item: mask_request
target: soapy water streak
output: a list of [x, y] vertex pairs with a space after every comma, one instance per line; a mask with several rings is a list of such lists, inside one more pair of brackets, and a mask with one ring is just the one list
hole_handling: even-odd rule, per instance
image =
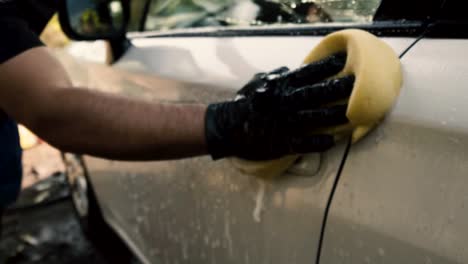
[[260, 180], [258, 181], [259, 185], [259, 188], [256, 196], [255, 203], [255, 207], [253, 213], [253, 218], [255, 222], [260, 223], [261, 221], [261, 216], [264, 209], [264, 200], [266, 189], [266, 184], [264, 181]]

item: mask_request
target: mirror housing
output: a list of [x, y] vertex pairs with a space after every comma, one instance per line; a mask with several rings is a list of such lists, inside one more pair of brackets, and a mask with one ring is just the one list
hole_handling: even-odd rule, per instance
[[100, 39], [107, 40], [120, 40], [125, 39], [125, 36], [130, 14], [130, 6], [128, 0], [61, 0], [59, 6], [59, 20], [62, 28], [66, 35], [72, 39], [77, 40], [96, 40]]

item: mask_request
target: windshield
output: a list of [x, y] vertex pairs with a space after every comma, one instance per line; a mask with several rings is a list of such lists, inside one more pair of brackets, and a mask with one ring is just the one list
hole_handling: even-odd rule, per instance
[[301, 24], [343, 22], [371, 22], [381, 0], [318, 0], [314, 1], [306, 0], [196, 0], [150, 0], [151, 2], [145, 25], [145, 30], [164, 30], [180, 28], [209, 27], [215, 26], [219, 27], [240, 26], [258, 26], [274, 24]]

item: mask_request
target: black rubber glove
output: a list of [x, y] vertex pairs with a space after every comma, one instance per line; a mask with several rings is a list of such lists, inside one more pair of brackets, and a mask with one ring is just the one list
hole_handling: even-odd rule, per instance
[[346, 113], [347, 105], [341, 105], [327, 106], [327, 104], [348, 98], [351, 93], [354, 81], [354, 75], [338, 79], [325, 80], [341, 71], [345, 64], [346, 54], [336, 54], [321, 61], [307, 65], [293, 71], [283, 67], [268, 73], [259, 73], [237, 93], [235, 101], [212, 104], [208, 106], [206, 117], [206, 138], [209, 152], [213, 159], [234, 156], [251, 160], [269, 160], [279, 158], [285, 155], [324, 151], [333, 146], [334, 142], [334, 135], [310, 135], [311, 130], [319, 128], [347, 123]]

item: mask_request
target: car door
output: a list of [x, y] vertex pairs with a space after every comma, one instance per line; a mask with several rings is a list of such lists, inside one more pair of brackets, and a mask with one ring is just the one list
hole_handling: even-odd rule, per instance
[[[306, 155], [278, 179], [264, 180], [239, 172], [228, 159], [214, 162], [208, 157], [156, 162], [120, 162], [85, 156], [84, 161], [106, 221], [119, 233], [145, 263], [312, 263], [317, 258], [325, 212], [346, 151], [347, 141], [343, 141], [326, 153]], [[232, 99], [235, 93], [253, 74], [283, 66], [296, 68], [312, 48], [320, 42], [324, 35], [339, 29], [357, 27], [382, 35], [382, 40], [386, 42], [399, 54], [414, 42], [415, 35], [420, 29], [420, 23], [394, 24], [373, 24], [371, 19], [380, 1], [361, 1], [369, 6], [358, 9], [355, 1], [342, 0], [317, 9], [309, 5], [306, 19], [337, 20], [345, 23], [322, 24], [250, 26], [261, 23], [248, 16], [252, 12], [266, 21], [273, 11], [276, 22], [279, 17], [290, 23], [297, 17], [288, 18], [288, 12], [284, 13], [284, 5], [294, 11], [295, 2], [285, 1], [274, 7], [269, 1], [248, 1], [230, 2], [222, 19], [216, 18], [217, 27], [186, 29], [181, 27], [213, 25], [204, 18], [212, 18], [219, 8], [219, 3], [214, 1], [182, 1], [177, 4], [166, 1], [152, 1], [142, 16], [142, 32], [128, 33], [130, 47], [112, 67], [88, 64], [84, 67], [65, 56], [62, 60], [78, 85], [82, 84], [103, 91], [156, 102], [179, 103], [207, 103]], [[223, 27], [227, 22], [251, 20], [232, 27]], [[243, 20], [230, 17], [240, 13]], [[181, 10], [191, 10], [178, 13], [178, 4]], [[199, 13], [200, 9], [209, 11]]]
[[[85, 157], [85, 163], [102, 209], [109, 222], [127, 236], [128, 241], [152, 264], [162, 260], [168, 263], [280, 263], [288, 262], [307, 263], [315, 258], [321, 228], [324, 209], [345, 150], [346, 142], [341, 142], [338, 146], [326, 153], [308, 155], [279, 180], [264, 180], [243, 174], [234, 167], [231, 160], [213, 161], [208, 157], [204, 157], [173, 161], [149, 162], [121, 162]], [[128, 75], [131, 80], [121, 87], [113, 88], [126, 90], [123, 94], [131, 93], [137, 98], [168, 102], [186, 102], [208, 103], [232, 98], [239, 84], [245, 83], [247, 78], [231, 80], [209, 75], [218, 73], [227, 75], [232, 73], [220, 71], [220, 61], [208, 61], [209, 57], [216, 58], [217, 46], [228, 45], [220, 50], [229, 56], [239, 49], [250, 49], [254, 59], [242, 62], [233, 57], [231, 67], [255, 67], [255, 62], [266, 63], [253, 54], [275, 54], [288, 47], [288, 40], [277, 39], [277, 44], [267, 51], [261, 47], [253, 48], [262, 40], [244, 39], [201, 39], [187, 38], [147, 39], [132, 39], [133, 48], [129, 50], [115, 66], [120, 74], [141, 63], [147, 63], [144, 68], [149, 71], [158, 67], [173, 72], [186, 73], [188, 77], [163, 79], [156, 73], [140, 73]], [[308, 50], [314, 39], [303, 39], [304, 52]], [[249, 74], [270, 69], [266, 67], [250, 70]], [[199, 49], [188, 52], [186, 43]], [[188, 62], [192, 56], [202, 57], [196, 62]], [[167, 68], [158, 63], [166, 63]]]
[[458, 30], [466, 27], [466, 19], [458, 13], [466, 8], [462, 2], [447, 1], [441, 10], [445, 21], [437, 21], [427, 31], [424, 36], [402, 59], [404, 74], [404, 83], [400, 97], [395, 107], [381, 126], [360, 143], [352, 146], [346, 160], [332, 203], [326, 226], [321, 263], [468, 263], [466, 246], [468, 235], [468, 217], [466, 208], [468, 183], [466, 176], [468, 156], [466, 150], [468, 146], [467, 125], [467, 97], [468, 67], [465, 62], [468, 46], [468, 37], [465, 30]]

